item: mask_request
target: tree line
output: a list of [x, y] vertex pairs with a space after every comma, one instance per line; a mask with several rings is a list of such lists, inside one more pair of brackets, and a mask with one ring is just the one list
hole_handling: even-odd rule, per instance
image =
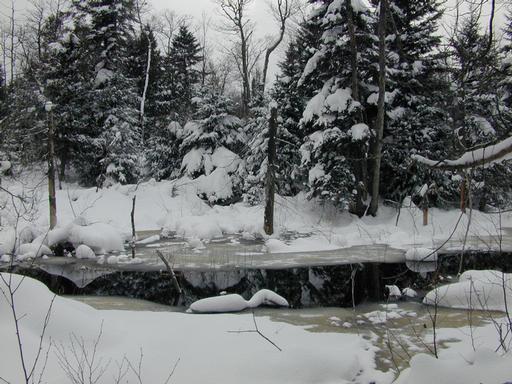
[[[425, 184], [431, 196], [430, 203], [443, 207], [458, 203], [461, 188], [470, 189], [478, 207], [507, 206], [511, 196], [511, 165], [505, 162], [464, 170], [433, 170], [415, 161], [417, 155], [442, 161], [507, 138], [511, 133], [512, 69], [512, 21], [506, 24], [503, 36], [482, 24], [481, 5], [473, 5], [451, 25], [449, 33], [439, 31], [445, 5], [436, 0], [346, 0], [308, 0], [309, 12], [290, 29], [292, 19], [298, 20], [304, 1], [274, 0], [272, 9], [280, 32], [265, 43], [255, 39], [255, 25], [247, 15], [252, 0], [215, 0], [223, 22], [221, 31], [226, 38], [225, 61], [213, 61], [206, 18], [197, 29], [190, 20], [168, 12], [161, 23], [145, 16], [146, 5], [136, 0], [74, 0], [37, 14], [30, 23], [32, 32], [19, 37], [25, 59], [7, 82], [5, 59], [0, 82], [1, 156], [18, 164], [38, 163], [48, 155], [48, 124], [53, 122], [54, 149], [61, 181], [72, 175], [83, 185], [107, 186], [116, 183], [134, 183], [151, 178], [159, 180], [186, 177], [229, 187], [225, 194], [204, 186], [198, 193], [212, 203], [226, 204], [242, 200], [256, 204], [263, 199], [267, 167], [273, 167], [278, 194], [291, 196], [300, 192], [361, 216], [376, 213], [381, 200], [401, 204], [406, 196], [423, 194]], [[268, 163], [269, 120], [271, 107], [277, 108], [276, 163]], [[287, 45], [275, 82], [269, 82], [269, 60], [284, 41]], [[50, 111], [43, 106], [50, 101], [53, 106]]]

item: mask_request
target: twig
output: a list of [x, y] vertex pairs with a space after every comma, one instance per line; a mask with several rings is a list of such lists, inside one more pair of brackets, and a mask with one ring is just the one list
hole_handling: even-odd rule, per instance
[[252, 311], [254, 326], [255, 324], [255, 329], [253, 330], [230, 331], [227, 332], [230, 333], [256, 333], [258, 334], [272, 345], [282, 353], [282, 349], [270, 339], [262, 333], [259, 329], [257, 324], [255, 315], [254, 310]]

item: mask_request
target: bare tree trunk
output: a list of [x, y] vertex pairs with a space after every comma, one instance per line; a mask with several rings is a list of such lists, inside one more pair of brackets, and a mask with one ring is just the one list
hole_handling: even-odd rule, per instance
[[264, 63], [261, 86], [260, 92], [264, 95], [267, 78], [269, 63], [271, 54], [276, 50], [283, 40], [285, 33], [286, 28], [286, 24], [288, 20], [298, 9], [298, 7], [295, 0], [277, 0], [277, 6], [271, 8], [274, 17], [278, 20], [279, 24], [279, 34], [275, 42], [268, 47], [265, 53]]
[[48, 185], [49, 199], [50, 229], [55, 228], [57, 221], [56, 192], [55, 175], [55, 156], [54, 133], [54, 127], [52, 106], [52, 102], [47, 102], [45, 107], [48, 114]]
[[[359, 147], [354, 149], [352, 156], [355, 160], [355, 173], [357, 184], [357, 197], [355, 202], [354, 213], [361, 217], [363, 216], [366, 210], [365, 202], [367, 198], [367, 160], [363, 148]], [[360, 100], [358, 62], [357, 63], [358, 50], [355, 30], [354, 13], [352, 7], [351, 2], [347, 1], [347, 7], [348, 25], [351, 51], [350, 54], [351, 76], [351, 88], [353, 100], [359, 102]], [[364, 123], [364, 117], [361, 109], [359, 109], [358, 117], [360, 123]]]
[[15, 13], [14, 0], [12, 0], [11, 3], [11, 8], [10, 29], [11, 36], [10, 56], [11, 54], [10, 60], [11, 60], [10, 71], [11, 77], [10, 79], [11, 83], [14, 79], [15, 67], [16, 62], [15, 43], [14, 44], [15, 38]]
[[142, 145], [145, 141], [145, 105], [149, 80], [151, 66], [151, 62], [152, 46], [150, 38], [148, 33], [147, 39], [148, 43], [147, 64], [145, 74], [145, 81], [141, 100], [140, 109], [140, 120], [142, 135]]
[[369, 214], [376, 216], [378, 209], [380, 182], [381, 161], [382, 153], [382, 143], [384, 127], [385, 113], [386, 74], [386, 0], [380, 0], [380, 7], [378, 28], [379, 42], [379, 86], [378, 109], [375, 127], [375, 142], [373, 154], [374, 162], [372, 181], [372, 189], [371, 193], [372, 197], [369, 210]]
[[136, 200], [136, 196], [135, 194], [132, 200], [131, 220], [132, 234], [132, 238], [130, 244], [132, 256], [132, 258], [135, 258], [135, 248], [136, 238], [135, 219], [135, 210]]
[[266, 188], [266, 200], [264, 222], [264, 230], [267, 235], [272, 235], [274, 231], [274, 209], [275, 187], [275, 173], [276, 151], [276, 141], [275, 139], [277, 131], [277, 109], [274, 105], [271, 109], [271, 114], [269, 124], [268, 152], [267, 163]]
[[166, 268], [171, 276], [174, 287], [178, 293], [178, 295], [175, 299], [173, 303], [174, 307], [175, 306], [179, 305], [179, 301], [180, 297], [184, 296], [184, 292], [180, 286], [173, 268], [172, 267], [169, 262], [164, 256], [161, 251], [157, 250], [156, 252], [158, 257], [160, 258], [166, 267]]

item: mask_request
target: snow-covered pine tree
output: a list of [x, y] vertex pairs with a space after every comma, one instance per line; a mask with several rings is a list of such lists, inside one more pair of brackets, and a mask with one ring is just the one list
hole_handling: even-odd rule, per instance
[[200, 48], [197, 40], [186, 25], [182, 25], [173, 39], [169, 54], [162, 58], [162, 72], [156, 83], [156, 91], [154, 97], [154, 123], [148, 143], [146, 154], [148, 170], [151, 176], [158, 179], [167, 178], [179, 174], [181, 159], [179, 149], [183, 132], [182, 124], [186, 124], [197, 105], [192, 102], [193, 95], [197, 92], [195, 88], [199, 81], [199, 73], [196, 67], [201, 58], [199, 54]]
[[192, 110], [192, 105], [191, 101], [194, 94], [194, 87], [199, 83], [200, 77], [200, 73], [196, 66], [201, 60], [201, 48], [199, 43], [187, 25], [181, 25], [177, 34], [173, 39], [169, 58], [171, 66], [172, 84], [172, 96], [175, 104], [174, 108], [181, 121], [188, 121], [191, 116]]
[[308, 99], [314, 95], [316, 89], [314, 81], [309, 81], [299, 84], [302, 74], [310, 57], [315, 52], [314, 47], [322, 36], [322, 30], [314, 17], [303, 22], [297, 32], [295, 39], [291, 41], [287, 49], [284, 60], [279, 65], [281, 72], [277, 78], [271, 94], [278, 106], [278, 128], [277, 145], [279, 149], [277, 155], [277, 180], [279, 193], [286, 195], [293, 195], [302, 190], [306, 179], [300, 169], [301, 155], [298, 150], [304, 141], [307, 132], [300, 127], [300, 122]]
[[180, 151], [182, 155], [181, 174], [197, 181], [198, 195], [211, 203], [224, 204], [239, 200], [242, 194], [242, 157], [246, 144], [246, 136], [242, 128], [242, 123], [240, 119], [230, 113], [232, 106], [230, 100], [225, 96], [212, 93], [206, 89], [202, 89], [198, 96], [194, 97], [192, 101], [196, 107], [193, 119], [184, 126]]
[[85, 26], [82, 43], [87, 56], [89, 82], [87, 92], [87, 103], [90, 110], [86, 127], [81, 136], [82, 141], [98, 150], [80, 154], [80, 164], [91, 164], [82, 175], [82, 179], [90, 183], [95, 180], [98, 186], [115, 182], [128, 183], [135, 182], [138, 178], [140, 170], [141, 136], [139, 120], [139, 98], [135, 80], [129, 77], [128, 64], [128, 42], [132, 40], [133, 34], [134, 10], [133, 0], [76, 0], [74, 4], [77, 16], [90, 22]]
[[[277, 150], [276, 174], [277, 192], [282, 195], [294, 195], [302, 189], [303, 183], [302, 172], [300, 172], [300, 154], [299, 149], [304, 139], [303, 131], [299, 127], [299, 123], [306, 104], [306, 95], [312, 95], [314, 89], [309, 82], [299, 88], [298, 83], [310, 55], [310, 48], [320, 37], [319, 29], [317, 24], [304, 22], [298, 32], [296, 37], [290, 42], [286, 51], [284, 60], [279, 65], [281, 71], [270, 93], [270, 99], [275, 101], [278, 111]], [[268, 106], [270, 101], [268, 97], [261, 101], [258, 106], [252, 108], [251, 120], [247, 126], [248, 133], [251, 138], [249, 145], [250, 149], [245, 160], [247, 175], [244, 188], [245, 193], [244, 199], [251, 203], [258, 203], [262, 200], [266, 172], [267, 168], [266, 164], [268, 141], [268, 126], [270, 111]]]
[[[410, 195], [425, 182], [431, 183], [423, 167], [416, 168], [411, 159], [411, 153], [418, 152], [430, 158], [440, 158], [446, 154], [446, 140], [450, 130], [446, 108], [446, 94], [449, 93], [448, 72], [442, 62], [442, 58], [439, 53], [440, 37], [437, 31], [439, 19], [442, 15], [439, 2], [435, 0], [424, 0], [412, 2], [404, 0], [388, 0], [388, 12], [386, 26], [387, 53], [386, 58], [387, 73], [386, 90], [386, 115], [382, 156], [382, 180], [381, 193], [383, 197], [400, 203], [406, 195]], [[443, 183], [444, 175], [433, 175], [437, 184]], [[369, 102], [376, 104], [377, 93], [370, 95]]]
[[366, 160], [370, 135], [370, 129], [366, 121], [363, 102], [373, 88], [365, 82], [370, 65], [370, 54], [372, 41], [370, 27], [374, 20], [368, 3], [362, 0], [332, 1], [311, 1], [318, 4], [309, 22], [316, 23], [322, 31], [322, 35], [311, 56], [298, 83], [299, 87], [308, 82], [317, 86], [316, 94], [310, 98], [302, 116], [301, 125], [306, 137], [301, 149], [302, 164], [308, 175], [307, 187], [309, 196], [331, 201], [338, 206], [349, 209], [359, 215], [364, 215], [367, 186]]
[[183, 128], [179, 123], [174, 121], [162, 128], [160, 122], [158, 130], [147, 140], [146, 163], [147, 170], [149, 175], [157, 180], [172, 178], [179, 175], [180, 171], [181, 163], [180, 151], [181, 137], [183, 133]]
[[[453, 146], [446, 156], [450, 158], [456, 158], [461, 154], [473, 149], [494, 143], [510, 135], [510, 117], [506, 117], [508, 109], [506, 105], [506, 89], [502, 86], [504, 78], [502, 70], [503, 66], [498, 48], [494, 42], [489, 45], [489, 37], [481, 32], [477, 13], [474, 12], [462, 21], [460, 29], [450, 42], [453, 65], [451, 69], [452, 75], [452, 93], [450, 103], [450, 112], [453, 123]], [[505, 206], [510, 198], [511, 186], [509, 181], [512, 176], [512, 165], [507, 162], [486, 167], [469, 170], [473, 183], [471, 187], [475, 201], [479, 200], [479, 207], [484, 210], [487, 204]]]

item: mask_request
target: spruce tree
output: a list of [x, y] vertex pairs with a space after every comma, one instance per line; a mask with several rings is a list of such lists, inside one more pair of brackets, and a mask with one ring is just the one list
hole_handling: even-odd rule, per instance
[[[510, 113], [507, 106], [506, 87], [502, 86], [504, 82], [502, 59], [494, 41], [489, 46], [489, 37], [481, 33], [477, 13], [472, 13], [463, 22], [460, 30], [450, 42], [453, 63], [452, 72], [452, 89], [450, 114], [453, 122], [453, 145], [447, 157], [454, 158], [475, 148], [492, 144], [510, 135]], [[508, 181], [512, 175], [512, 166], [506, 162], [501, 164], [495, 164], [488, 167], [468, 170], [473, 182], [472, 189], [474, 201], [479, 201], [479, 207], [484, 210], [487, 204], [505, 206], [512, 187]]]
[[[223, 96], [204, 89], [193, 100], [196, 110], [191, 121], [184, 126], [181, 138], [180, 152], [182, 157], [181, 175], [204, 181], [199, 195], [211, 203], [226, 204], [239, 200], [241, 196], [243, 183], [242, 159], [247, 138], [242, 128], [242, 123], [240, 119], [230, 113], [232, 106], [231, 100]], [[216, 189], [222, 190], [222, 194], [217, 194]]]
[[199, 83], [200, 77], [199, 71], [196, 67], [201, 60], [200, 52], [201, 48], [196, 38], [186, 25], [182, 25], [177, 34], [173, 39], [169, 60], [171, 66], [172, 86], [171, 90], [174, 101], [175, 112], [181, 121], [186, 121], [190, 118], [192, 110], [191, 107], [191, 101], [194, 94], [194, 87]]
[[316, 87], [316, 94], [310, 98], [305, 108], [301, 122], [301, 127], [306, 137], [301, 149], [302, 165], [307, 175], [308, 196], [330, 201], [341, 207], [348, 208], [361, 216], [364, 212], [364, 201], [367, 188], [366, 157], [370, 131], [366, 120], [363, 102], [372, 89], [371, 84], [365, 83], [371, 63], [369, 54], [372, 42], [370, 27], [373, 20], [371, 12], [360, 2], [344, 1], [315, 1], [319, 5], [308, 22], [322, 29], [322, 37], [314, 48], [313, 53], [306, 65], [298, 84], [302, 86], [308, 82]]
[[[430, 182], [424, 168], [415, 166], [411, 159], [411, 153], [419, 153], [430, 158], [440, 158], [446, 154], [446, 142], [450, 130], [446, 105], [446, 96], [449, 92], [448, 70], [443, 64], [443, 57], [439, 54], [440, 36], [437, 30], [442, 13], [437, 0], [426, 0], [411, 2], [403, 0], [389, 0], [387, 24], [387, 85], [386, 120], [383, 143], [382, 180], [386, 180], [381, 187], [383, 197], [399, 202], [406, 196], [411, 194], [425, 182]], [[442, 183], [443, 178], [437, 177], [437, 184]]]
[[81, 177], [89, 182], [95, 181], [98, 185], [110, 184], [114, 182], [131, 183], [138, 179], [140, 170], [141, 134], [139, 119], [139, 98], [135, 80], [129, 77], [128, 44], [133, 38], [134, 6], [132, 0], [84, 0], [74, 2], [77, 11], [85, 16], [85, 20], [91, 20], [85, 27], [83, 43], [89, 66], [87, 71], [89, 78], [87, 93], [88, 105], [90, 112], [85, 128], [81, 136], [82, 141], [97, 150], [82, 154], [78, 160], [91, 165]]

